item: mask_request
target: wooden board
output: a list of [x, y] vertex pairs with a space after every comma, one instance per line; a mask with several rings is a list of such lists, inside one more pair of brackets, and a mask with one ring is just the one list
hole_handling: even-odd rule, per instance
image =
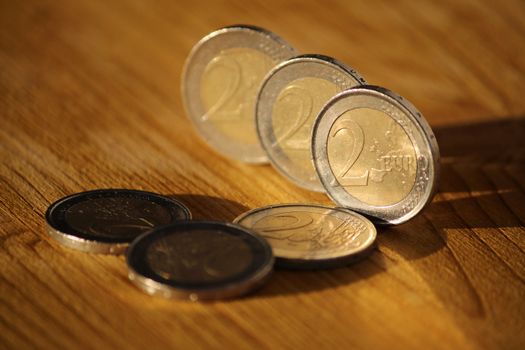
[[[525, 4], [521, 1], [305, 1], [101, 1], [1, 1], [0, 6], [0, 347], [13, 349], [126, 348], [278, 348], [525, 349], [525, 83]], [[369, 259], [345, 268], [314, 272], [277, 271], [267, 286], [248, 298], [205, 304], [157, 299], [145, 295], [128, 281], [124, 257], [83, 254], [64, 248], [47, 237], [43, 215], [48, 205], [62, 196], [88, 189], [115, 187], [143, 189], [176, 196], [189, 205], [196, 218], [230, 220], [245, 210], [272, 203], [293, 202], [331, 203], [325, 195], [301, 190], [277, 174], [270, 166], [249, 166], [218, 156], [200, 140], [182, 111], [179, 85], [182, 65], [192, 45], [211, 30], [234, 23], [247, 23], [270, 28], [304, 52], [329, 54], [351, 65], [372, 83], [388, 87], [409, 99], [422, 111], [435, 131], [443, 154], [439, 194], [423, 213], [404, 225], [379, 229], [378, 247]]]

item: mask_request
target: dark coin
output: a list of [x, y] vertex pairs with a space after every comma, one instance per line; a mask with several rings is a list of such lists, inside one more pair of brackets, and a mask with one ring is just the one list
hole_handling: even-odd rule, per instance
[[134, 238], [156, 227], [166, 225], [178, 220], [186, 220], [191, 218], [190, 211], [181, 203], [175, 200], [152, 193], [143, 191], [119, 189], [106, 189], [83, 192], [66, 197], [52, 204], [48, 209], [46, 213], [49, 234], [59, 242], [69, 247], [88, 252], [117, 254], [123, 252]]
[[127, 255], [130, 280], [149, 294], [167, 297], [186, 298], [194, 300], [226, 298], [245, 294], [260, 286], [269, 276], [273, 268], [274, 259], [271, 248], [264, 239], [251, 231], [234, 224], [209, 221], [184, 221], [156, 229], [136, 239], [129, 248]]

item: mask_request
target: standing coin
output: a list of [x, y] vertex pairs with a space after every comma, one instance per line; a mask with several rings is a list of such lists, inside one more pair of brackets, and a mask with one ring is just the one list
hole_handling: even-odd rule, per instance
[[220, 29], [211, 33], [199, 41], [193, 48], [185, 64], [182, 77], [182, 98], [187, 114], [205, 141], [221, 153], [232, 158], [249, 163], [267, 163], [267, 157], [260, 145], [256, 134], [254, 108], [257, 91], [265, 75], [278, 63], [296, 54], [295, 50], [278, 36], [261, 28], [243, 25], [237, 25]]
[[190, 211], [181, 203], [175, 200], [152, 193], [143, 191], [119, 189], [104, 189], [84, 192], [72, 195], [59, 200], [51, 205], [46, 212], [46, 218], [48, 226], [48, 233], [61, 244], [78, 250], [95, 253], [116, 254], [122, 253], [133, 239], [145, 232], [159, 226], [168, 224], [178, 220], [186, 220], [191, 218]]
[[304, 188], [315, 191], [324, 191], [316, 173], [311, 157], [311, 131], [314, 120], [324, 104], [337, 93], [354, 86], [364, 84], [365, 80], [354, 70], [337, 61], [330, 57], [318, 55], [302, 55], [283, 62], [273, 69], [266, 77], [261, 87], [256, 106], [256, 120], [258, 136], [274, 167], [285, 176], [298, 185]]
[[255, 209], [245, 213], [236, 218], [234, 222], [253, 230], [268, 240], [274, 252], [277, 266], [297, 268], [324, 268], [344, 265], [362, 258], [371, 252], [376, 236], [376, 229], [370, 221], [362, 216], [344, 208], [332, 208], [319, 205], [295, 204], [280, 204]]
[[195, 300], [226, 298], [245, 294], [260, 286], [269, 276], [273, 269], [274, 258], [270, 247], [266, 241], [251, 231], [234, 224], [209, 221], [187, 221], [159, 228], [138, 238], [129, 248], [127, 258], [130, 279], [148, 294]]
[[431, 128], [414, 106], [396, 94], [381, 87], [367, 86], [345, 91], [336, 96], [327, 103], [316, 120], [313, 131], [313, 157], [318, 174], [328, 194], [338, 205], [356, 210], [373, 218], [376, 223], [398, 224], [407, 221], [418, 213], [430, 201], [435, 190], [439, 171], [439, 149]]

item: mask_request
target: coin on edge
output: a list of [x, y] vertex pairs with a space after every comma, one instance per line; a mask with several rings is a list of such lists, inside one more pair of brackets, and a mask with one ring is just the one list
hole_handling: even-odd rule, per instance
[[127, 258], [130, 280], [147, 293], [153, 295], [158, 295], [169, 298], [189, 299], [193, 301], [226, 298], [243, 295], [261, 286], [267, 279], [273, 270], [274, 259], [271, 248], [265, 240], [252, 231], [234, 224], [210, 221], [186, 221], [159, 228], [141, 236], [133, 242], [128, 251]]
[[376, 238], [376, 230], [373, 224], [366, 218], [345, 208], [334, 208], [311, 204], [278, 204], [255, 209], [247, 212], [236, 218], [234, 222], [250, 229], [264, 237], [270, 244], [276, 258], [276, 266], [292, 268], [325, 268], [342, 266], [363, 258], [371, 252]]
[[328, 194], [337, 205], [355, 210], [368, 216], [376, 223], [385, 224], [400, 224], [414, 217], [431, 200], [436, 188], [439, 171], [439, 149], [434, 135], [428, 123], [414, 106], [400, 96], [386, 89], [374, 86], [365, 86], [344, 91], [333, 98], [324, 106], [315, 122], [312, 135], [313, 158], [317, 172]]
[[186, 61], [182, 76], [182, 99], [187, 114], [202, 137], [210, 146], [228, 157], [248, 163], [267, 163], [267, 157], [259, 142], [256, 132], [254, 109], [257, 92], [264, 77], [276, 64], [296, 54], [296, 50], [278, 36], [262, 28], [244, 25], [237, 25], [217, 30], [204, 37], [192, 49]]
[[259, 139], [273, 166], [286, 177], [299, 186], [313, 191], [324, 192], [324, 188], [320, 182], [311, 159], [311, 131], [315, 118], [325, 103], [336, 94], [351, 87], [365, 84], [365, 80], [353, 69], [330, 57], [319, 55], [302, 55], [283, 62], [271, 70], [262, 83], [256, 103], [256, 123]]
[[65, 197], [52, 204], [48, 209], [45, 215], [50, 236], [65, 246], [87, 252], [109, 254], [119, 254], [124, 252], [133, 239], [146, 232], [158, 226], [166, 225], [178, 220], [187, 220], [191, 218], [191, 214], [188, 208], [179, 201], [150, 192], [122, 189], [103, 189], [83, 192]]

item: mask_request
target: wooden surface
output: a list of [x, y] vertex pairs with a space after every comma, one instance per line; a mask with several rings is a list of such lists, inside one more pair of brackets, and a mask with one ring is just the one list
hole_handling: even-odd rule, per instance
[[[12, 1], [0, 1], [0, 344], [1, 348], [96, 349], [278, 348], [525, 349], [525, 78], [525, 5], [522, 0], [496, 1], [318, 1], [225, 1], [205, 3], [198, 1]], [[48, 205], [60, 197], [83, 190], [112, 187], [144, 189], [176, 196], [190, 207], [196, 218], [230, 220], [247, 209], [279, 202], [313, 202], [331, 204], [324, 195], [301, 190], [278, 175], [270, 166], [249, 166], [218, 156], [200, 140], [182, 111], [179, 84], [182, 64], [194, 42], [215, 28], [236, 23], [257, 24], [278, 33], [302, 51], [332, 55], [353, 66], [372, 83], [385, 86], [407, 97], [422, 111], [435, 131], [443, 154], [440, 192], [422, 214], [402, 226], [379, 229], [378, 248], [369, 259], [343, 269], [317, 272], [277, 271], [267, 286], [248, 298], [205, 304], [164, 300], [147, 296], [127, 281], [124, 257], [85, 254], [64, 248], [47, 237], [43, 215]]]

